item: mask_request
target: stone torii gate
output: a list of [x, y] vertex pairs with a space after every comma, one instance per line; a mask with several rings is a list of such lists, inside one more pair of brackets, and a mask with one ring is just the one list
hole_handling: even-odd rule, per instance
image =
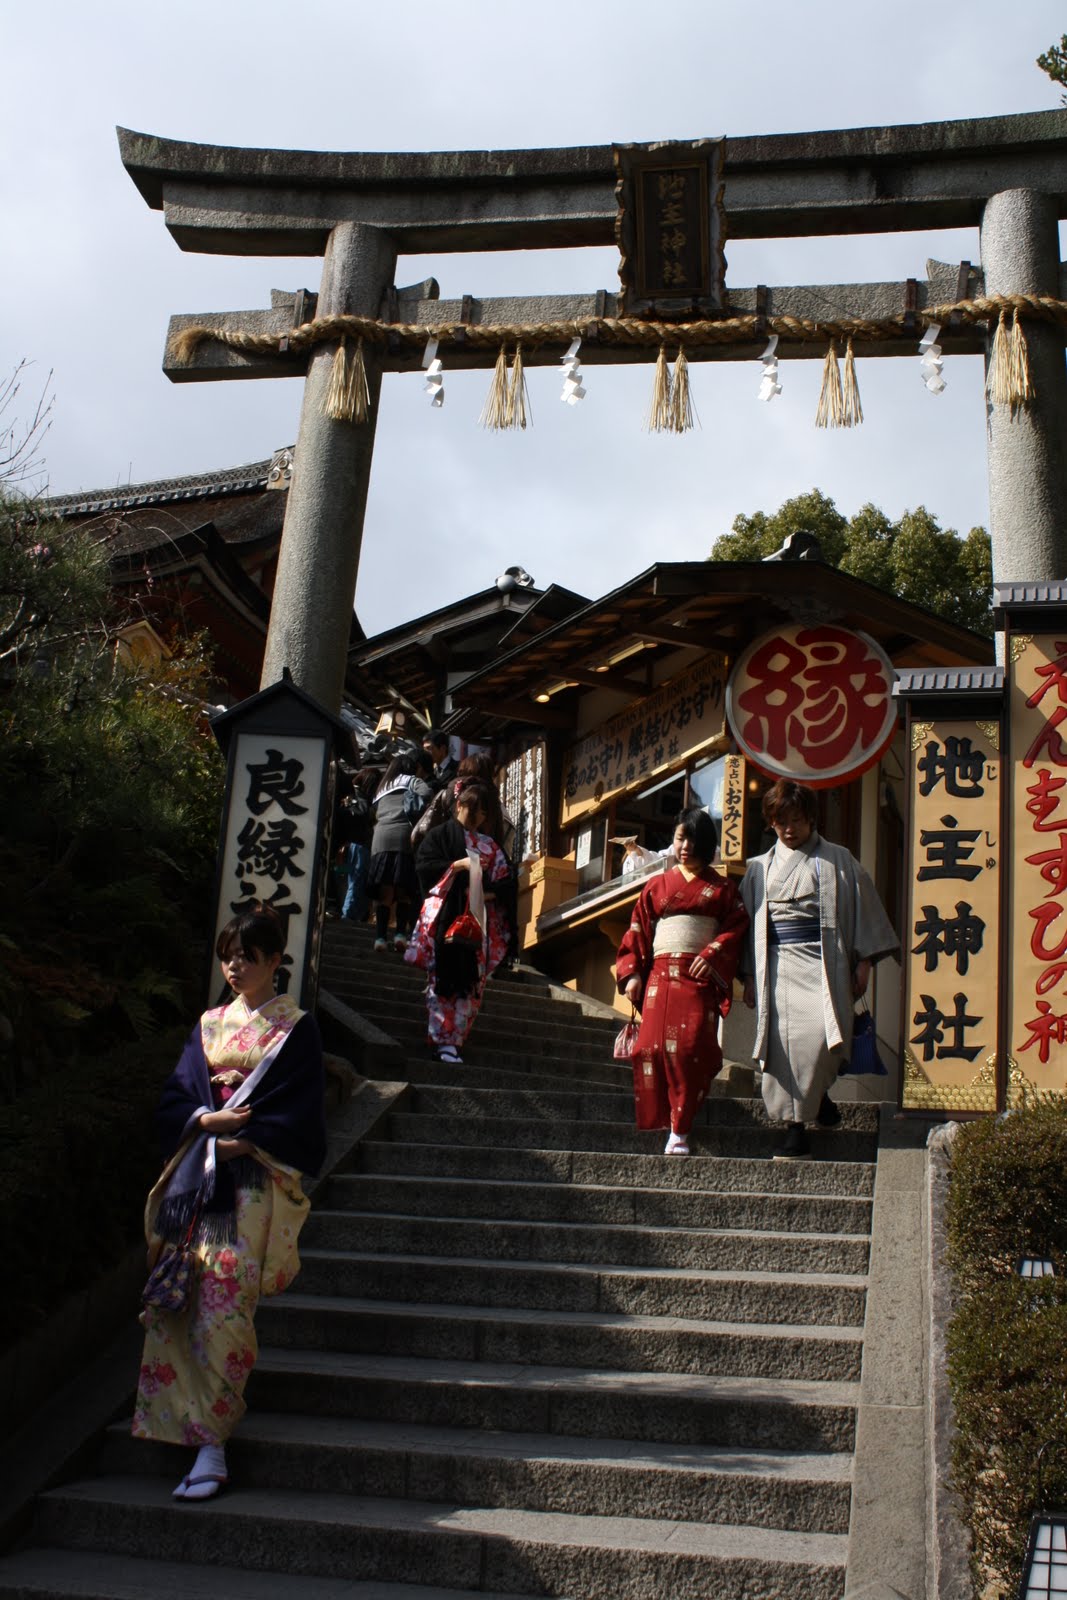
[[[339, 707], [383, 371], [418, 371], [427, 336], [440, 331], [450, 368], [492, 367], [505, 331], [539, 326], [540, 337], [522, 346], [527, 365], [555, 364], [577, 328], [585, 365], [650, 359], [660, 342], [628, 343], [617, 295], [604, 293], [441, 302], [435, 282], [397, 291], [394, 276], [398, 254], [603, 245], [616, 239], [618, 175], [612, 146], [480, 153], [366, 154], [225, 148], [166, 140], [119, 129], [120, 151], [130, 176], [183, 249], [223, 255], [325, 256], [319, 293], [273, 294], [270, 310], [172, 317], [163, 369], [174, 382], [307, 375], [263, 674], [267, 686], [289, 668], [297, 685], [329, 708]], [[1065, 299], [1056, 224], [1067, 212], [1067, 111], [980, 120], [731, 140], [722, 145], [722, 202], [731, 238], [818, 236], [980, 226], [981, 266], [929, 264], [926, 282], [732, 289], [711, 319], [663, 336], [683, 343], [688, 360], [753, 359], [774, 327], [790, 356], [823, 356], [832, 333], [850, 333], [857, 356], [912, 356], [925, 323], [944, 320], [940, 342], [946, 354], [989, 353], [999, 297], [1032, 297], [1025, 326], [1036, 401], [1027, 407], [986, 406], [993, 570], [996, 580], [1055, 580], [1067, 574], [1067, 377], [1061, 321], [1040, 319], [1041, 302]], [[323, 415], [337, 335], [323, 342], [296, 331], [337, 315], [383, 324], [365, 350], [370, 416], [361, 424]], [[195, 325], [219, 330], [179, 359], [174, 339]]]

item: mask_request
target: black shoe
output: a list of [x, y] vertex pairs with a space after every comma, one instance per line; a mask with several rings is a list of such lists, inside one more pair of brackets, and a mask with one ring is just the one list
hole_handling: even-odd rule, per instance
[[802, 1123], [794, 1122], [789, 1124], [782, 1147], [776, 1154], [776, 1158], [789, 1159], [795, 1159], [804, 1157], [809, 1153], [810, 1145], [807, 1133]]
[[841, 1113], [838, 1107], [830, 1098], [827, 1091], [823, 1097], [816, 1116], [816, 1121], [820, 1127], [828, 1128], [838, 1126], [842, 1121]]

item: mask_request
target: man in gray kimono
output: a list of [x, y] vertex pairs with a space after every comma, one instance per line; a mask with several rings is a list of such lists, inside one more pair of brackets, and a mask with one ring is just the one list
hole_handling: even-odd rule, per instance
[[754, 1053], [763, 1068], [762, 1089], [768, 1116], [789, 1124], [781, 1156], [796, 1158], [809, 1153], [805, 1123], [813, 1120], [830, 1127], [841, 1120], [828, 1092], [851, 1048], [854, 1001], [866, 992], [872, 964], [890, 954], [899, 958], [899, 943], [868, 874], [846, 848], [827, 843], [815, 830], [816, 800], [810, 788], [782, 779], [763, 796], [763, 816], [778, 840], [771, 850], [749, 862], [741, 893], [751, 921], [744, 985], [745, 1004], [757, 1010]]

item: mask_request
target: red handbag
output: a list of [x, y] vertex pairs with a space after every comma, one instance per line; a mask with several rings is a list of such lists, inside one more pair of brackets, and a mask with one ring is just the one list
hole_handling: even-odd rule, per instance
[[471, 911], [468, 897], [466, 908], [454, 920], [444, 934], [444, 943], [456, 943], [479, 947], [483, 942], [483, 930], [481, 924]]
[[619, 1031], [614, 1042], [613, 1059], [621, 1061], [631, 1060], [635, 1048], [640, 1025], [635, 1009], [632, 1005], [631, 1010], [631, 1018]]

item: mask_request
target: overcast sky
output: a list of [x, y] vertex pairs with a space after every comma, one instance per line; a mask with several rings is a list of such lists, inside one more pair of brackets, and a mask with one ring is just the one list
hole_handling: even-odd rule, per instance
[[[454, 5], [307, 0], [299, 7], [268, 0], [173, 4], [9, 0], [1, 13], [4, 57], [0, 375], [24, 357], [33, 362], [27, 392], [54, 370], [55, 416], [45, 449], [51, 493], [175, 477], [261, 459], [296, 438], [300, 380], [171, 386], [160, 370], [169, 314], [266, 307], [272, 288], [318, 287], [319, 260], [225, 259], [181, 253], [120, 166], [114, 125], [194, 142], [335, 150], [485, 149], [778, 133], [996, 115], [1057, 106], [1058, 94], [1033, 61], [1067, 26], [1063, 4], [1037, 0], [1013, 7], [975, 0], [962, 9], [910, 0], [886, 8], [842, 0], [765, 0], [747, 10], [703, 0], [594, 5], [576, 0], [458, 0]], [[524, 434], [489, 434], [477, 427], [489, 374], [450, 374], [443, 411], [431, 411], [417, 376], [386, 376], [355, 605], [368, 634], [488, 585], [507, 565], [522, 563], [542, 587], [555, 580], [595, 597], [659, 559], [701, 559], [738, 512], [771, 509], [817, 485], [847, 514], [871, 500], [893, 516], [920, 503], [960, 532], [988, 519], [981, 360], [961, 357], [946, 363], [947, 391], [936, 399], [922, 388], [916, 359], [859, 362], [865, 424], [855, 431], [815, 431], [819, 362], [782, 362], [783, 395], [768, 406], [757, 401], [758, 363], [696, 365], [692, 384], [702, 429], [681, 437], [644, 434], [651, 367], [589, 368], [584, 404], [562, 407], [556, 370], [529, 373], [534, 425]], [[979, 260], [976, 229], [952, 233], [727, 244], [727, 286], [924, 277], [926, 258]], [[617, 288], [615, 251], [401, 258], [398, 283], [437, 276], [443, 296]]]

